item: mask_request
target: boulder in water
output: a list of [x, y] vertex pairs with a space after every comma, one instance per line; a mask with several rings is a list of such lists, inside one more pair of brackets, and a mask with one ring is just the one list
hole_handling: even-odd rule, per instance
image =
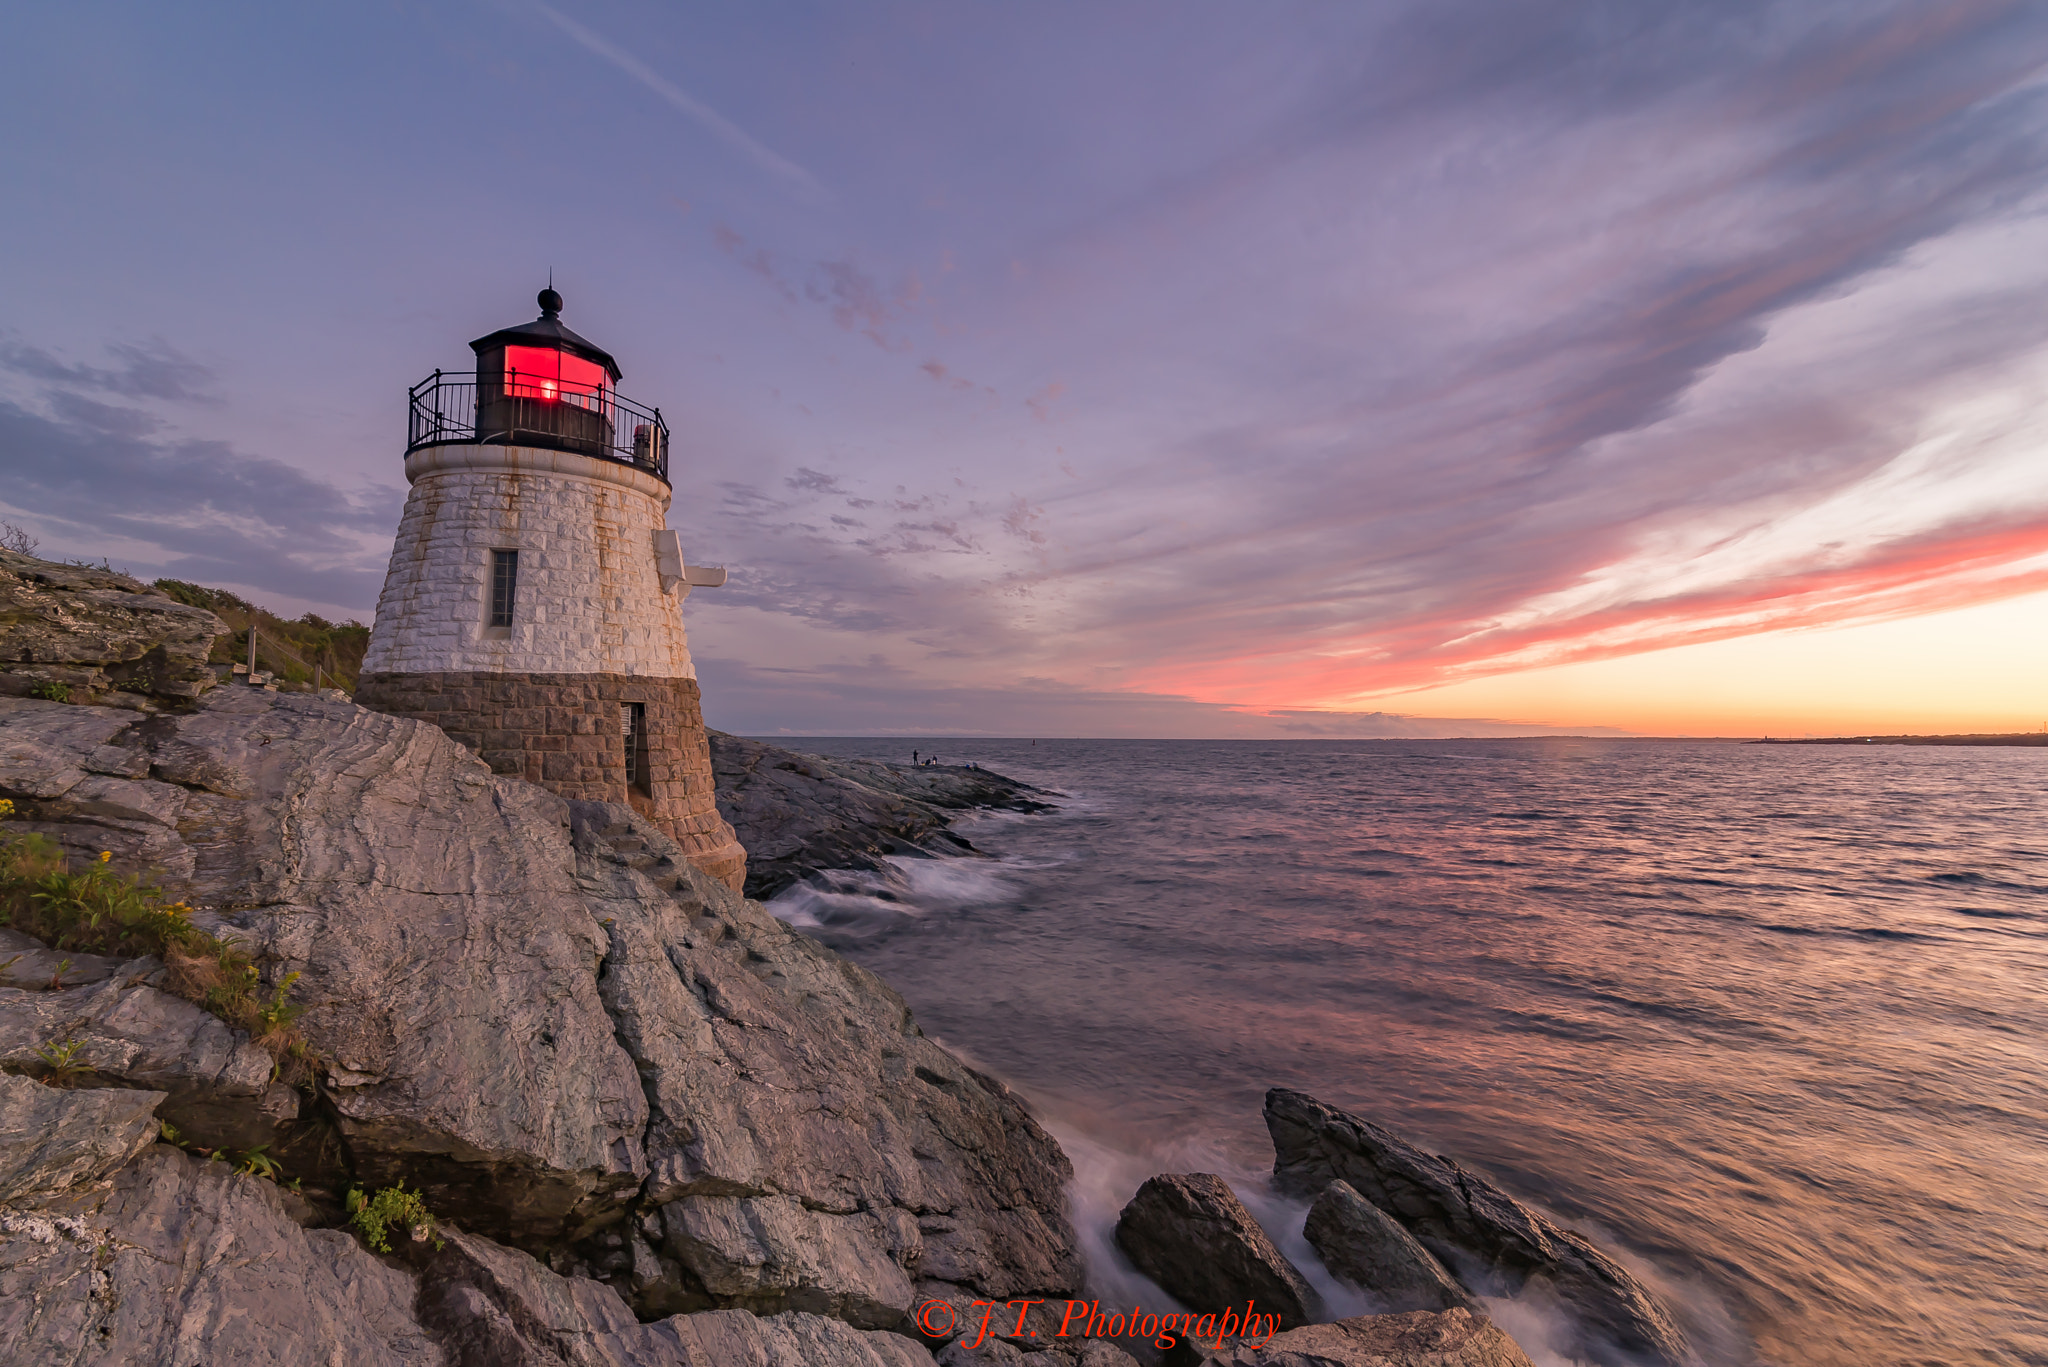
[[1478, 1312], [1478, 1306], [1425, 1248], [1396, 1221], [1365, 1200], [1345, 1181], [1332, 1182], [1315, 1201], [1307, 1217], [1305, 1235], [1333, 1276], [1377, 1298], [1385, 1312], [1439, 1311], [1462, 1308]]
[[1694, 1360], [1685, 1339], [1667, 1312], [1632, 1274], [1579, 1233], [1560, 1227], [1454, 1161], [1423, 1152], [1383, 1128], [1299, 1092], [1274, 1088], [1266, 1096], [1265, 1117], [1276, 1150], [1275, 1175], [1282, 1189], [1308, 1195], [1340, 1180], [1407, 1229], [1423, 1246], [1449, 1262], [1470, 1258], [1514, 1293], [1528, 1286], [1543, 1286], [1571, 1313], [1581, 1336], [1576, 1352], [1613, 1367], [1632, 1367], [1639, 1362], [1682, 1367]]
[[1136, 1268], [1197, 1314], [1219, 1313], [1253, 1301], [1259, 1313], [1278, 1314], [1283, 1327], [1308, 1323], [1320, 1313], [1319, 1299], [1298, 1270], [1286, 1259], [1220, 1176], [1200, 1173], [1149, 1178], [1119, 1216], [1114, 1239]]

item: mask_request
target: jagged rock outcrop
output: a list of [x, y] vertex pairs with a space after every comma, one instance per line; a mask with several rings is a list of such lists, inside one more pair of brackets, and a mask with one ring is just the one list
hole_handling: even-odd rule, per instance
[[0, 549], [0, 695], [26, 696], [34, 689], [56, 685], [71, 691], [74, 701], [100, 700], [115, 706], [145, 707], [150, 701], [194, 698], [215, 681], [206, 663], [214, 638], [227, 629], [213, 613], [186, 605], [121, 573], [59, 564]]
[[919, 767], [805, 754], [714, 731], [710, 738], [719, 809], [748, 851], [746, 896], [767, 899], [818, 871], [842, 869], [879, 870], [886, 855], [970, 854], [973, 845], [947, 830], [951, 819], [974, 808], [1029, 812], [1049, 810], [1045, 791], [988, 771], [954, 766]]
[[[154, 864], [210, 930], [245, 940], [271, 980], [297, 970], [302, 1032], [325, 1063], [316, 1103], [278, 1155], [313, 1184], [405, 1185], [469, 1229], [603, 1275], [652, 1315], [722, 1306], [828, 1310], [867, 1325], [901, 1316], [917, 1280], [937, 1278], [984, 1297], [1061, 1296], [1081, 1281], [1075, 1238], [1065, 1214], [1066, 1159], [1014, 1096], [925, 1038], [894, 991], [691, 868], [665, 836], [625, 808], [566, 802], [520, 780], [498, 777], [436, 728], [316, 696], [222, 688], [182, 711], [150, 717], [27, 699], [0, 699], [0, 795], [16, 799], [20, 826], [114, 852], [120, 868]], [[95, 1028], [155, 1001], [148, 986], [113, 977], [83, 988], [18, 995], [36, 1030]], [[166, 790], [146, 831], [114, 830], [76, 797], [96, 775]]]
[[301, 1098], [293, 1088], [274, 1082], [272, 1057], [212, 1014], [141, 981], [160, 966], [152, 959], [141, 959], [96, 984], [54, 991], [0, 988], [0, 1068], [35, 1075], [46, 1070], [43, 1047], [76, 1044], [70, 1062], [100, 1084], [160, 1090], [166, 1096], [157, 1114], [202, 1146], [244, 1149], [278, 1142], [280, 1129], [298, 1118]]
[[62, 1090], [10, 1074], [0, 1074], [0, 1203], [10, 1202], [32, 1192], [55, 1190], [96, 1179], [128, 1163], [157, 1139], [160, 1126], [154, 1112], [164, 1093], [124, 1089]]
[[1276, 1150], [1275, 1175], [1282, 1189], [1307, 1195], [1341, 1179], [1408, 1230], [1424, 1247], [1463, 1275], [1473, 1265], [1508, 1294], [1534, 1285], [1545, 1289], [1569, 1311], [1582, 1338], [1576, 1352], [1615, 1367], [1642, 1361], [1678, 1367], [1694, 1361], [1684, 1336], [1647, 1288], [1584, 1236], [1555, 1224], [1452, 1160], [1427, 1154], [1380, 1127], [1298, 1092], [1275, 1088], [1266, 1094], [1265, 1117]]
[[[643, 1324], [609, 1286], [557, 1275], [517, 1250], [447, 1227], [443, 1245], [406, 1244], [407, 1258], [378, 1257], [341, 1230], [304, 1229], [291, 1218], [277, 1185], [157, 1143], [105, 1182], [73, 1184], [0, 1209], [0, 1362], [134, 1367], [303, 1367], [339, 1363], [368, 1367], [932, 1367], [926, 1348], [897, 1334], [858, 1330], [839, 1320], [796, 1313], [763, 1320], [741, 1311], [715, 1311]], [[54, 1094], [105, 1107], [150, 1094], [110, 1090]], [[12, 1089], [0, 1091], [0, 1134], [25, 1112]]]
[[1507, 1334], [1485, 1319], [1457, 1307], [1447, 1311], [1359, 1317], [1287, 1331], [1261, 1344], [1243, 1340], [1200, 1358], [1201, 1367], [1533, 1367], [1529, 1359]]
[[1316, 1199], [1307, 1216], [1304, 1234], [1333, 1276], [1373, 1296], [1386, 1314], [1463, 1308], [1479, 1313], [1481, 1308], [1429, 1252], [1396, 1221], [1364, 1199], [1346, 1181], [1332, 1182]]
[[881, 1321], [910, 1305], [912, 1275], [944, 1279], [996, 1299], [1062, 1295], [1080, 1283], [1079, 1257], [1064, 1211], [1067, 1160], [1007, 1087], [966, 1067], [922, 1035], [901, 998], [873, 975], [799, 934], [693, 869], [657, 829], [621, 807], [578, 803], [571, 808], [585, 895], [611, 936], [600, 984], [622, 1045], [634, 1060], [651, 1106], [645, 1204], [661, 1206], [661, 1254], [677, 1261], [724, 1303], [760, 1310], [833, 1306], [861, 1324]]
[[449, 1231], [443, 1248], [424, 1258], [419, 1300], [419, 1318], [444, 1344], [449, 1367], [930, 1367], [932, 1356], [922, 1345], [893, 1333], [859, 1330], [840, 1320], [795, 1312], [765, 1319], [737, 1310], [713, 1311], [642, 1323], [610, 1287], [587, 1279], [558, 1276], [519, 1252], [458, 1231]]
[[1139, 1270], [1196, 1313], [1217, 1313], [1255, 1301], [1259, 1313], [1277, 1313], [1286, 1327], [1308, 1323], [1322, 1313], [1318, 1297], [1299, 1272], [1277, 1248], [1223, 1179], [1213, 1174], [1160, 1175], [1147, 1180], [1120, 1214], [1114, 1235], [1118, 1246]]
[[440, 1367], [449, 1360], [413, 1317], [414, 1279], [365, 1251], [350, 1235], [334, 1230], [304, 1230], [286, 1216], [275, 1185], [157, 1144], [106, 1183], [78, 1186], [0, 1213], [0, 1343], [9, 1363], [179, 1366], [202, 1361], [217, 1367], [343, 1363], [368, 1367]]

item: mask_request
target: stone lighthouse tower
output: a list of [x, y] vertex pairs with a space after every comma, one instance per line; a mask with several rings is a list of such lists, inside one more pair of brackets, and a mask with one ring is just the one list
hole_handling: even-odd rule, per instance
[[413, 388], [405, 470], [410, 488], [355, 697], [364, 706], [437, 724], [503, 774], [522, 776], [564, 796], [629, 804], [674, 838], [695, 865], [739, 889], [746, 854], [716, 808], [707, 737], [679, 608], [693, 586], [717, 587], [725, 572], [685, 566], [676, 533], [664, 528], [671, 497], [668, 431], [658, 409], [643, 409], [618, 395], [619, 367], [612, 357], [559, 322], [563, 299], [551, 287], [540, 294], [541, 318], [471, 342], [477, 361], [473, 373], [437, 373]]

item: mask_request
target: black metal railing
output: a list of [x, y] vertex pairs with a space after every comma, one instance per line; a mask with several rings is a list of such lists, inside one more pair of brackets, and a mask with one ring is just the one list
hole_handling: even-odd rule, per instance
[[523, 445], [570, 451], [645, 469], [667, 482], [669, 434], [659, 409], [648, 409], [620, 397], [613, 389], [520, 375], [485, 374], [438, 371], [409, 390], [410, 409], [408, 451], [427, 445], [461, 443]]

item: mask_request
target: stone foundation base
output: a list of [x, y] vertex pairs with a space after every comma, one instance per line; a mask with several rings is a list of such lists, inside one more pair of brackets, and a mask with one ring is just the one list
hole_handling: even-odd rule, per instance
[[[729, 824], [719, 815], [698, 686], [694, 680], [603, 674], [454, 673], [363, 674], [353, 697], [366, 708], [436, 724], [483, 759], [496, 773], [523, 777], [564, 797], [628, 804], [675, 840], [695, 867], [740, 891], [747, 857]], [[644, 704], [647, 724], [646, 791], [629, 785], [622, 704]]]

